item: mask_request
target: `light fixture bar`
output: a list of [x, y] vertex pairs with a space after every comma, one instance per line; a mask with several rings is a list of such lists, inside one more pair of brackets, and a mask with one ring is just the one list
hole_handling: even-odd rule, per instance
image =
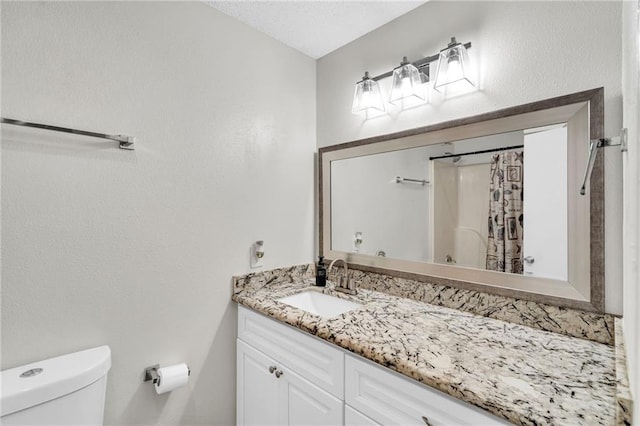
[[[413, 65], [420, 71], [423, 72], [423, 68], [427, 67], [431, 63], [439, 59], [440, 52], [436, 53], [436, 54], [423, 58], [411, 63]], [[377, 81], [385, 78], [393, 76], [393, 70], [390, 71], [373, 77], [370, 76], [371, 80]], [[467, 49], [471, 48], [472, 45], [470, 41], [462, 45]]]

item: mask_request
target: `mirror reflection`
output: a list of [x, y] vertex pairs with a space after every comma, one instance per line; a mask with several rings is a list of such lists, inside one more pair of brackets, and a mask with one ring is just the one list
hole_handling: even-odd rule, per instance
[[498, 134], [335, 160], [331, 162], [331, 250], [404, 260], [441, 264], [568, 281], [568, 186], [567, 175], [572, 166], [568, 161], [567, 127], [565, 123]]

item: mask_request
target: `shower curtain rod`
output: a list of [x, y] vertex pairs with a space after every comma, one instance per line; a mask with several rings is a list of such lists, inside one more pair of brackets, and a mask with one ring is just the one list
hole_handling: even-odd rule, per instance
[[19, 126], [36, 128], [60, 132], [82, 135], [111, 140], [119, 142], [119, 149], [135, 150], [134, 146], [135, 138], [127, 135], [113, 135], [94, 132], [74, 129], [50, 125], [30, 122], [0, 117], [0, 123], [15, 125]]
[[511, 149], [522, 148], [525, 146], [523, 145], [516, 145], [514, 146], [509, 146], [500, 148], [496, 148], [465, 153], [449, 154], [439, 156], [435, 156], [429, 157], [429, 160], [458, 157], [470, 155], [473, 155], [494, 152], [503, 151]]

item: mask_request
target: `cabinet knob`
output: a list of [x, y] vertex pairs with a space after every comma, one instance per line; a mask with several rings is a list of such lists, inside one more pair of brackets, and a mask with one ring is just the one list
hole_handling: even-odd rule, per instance
[[422, 419], [426, 425], [427, 426], [433, 426], [432, 424], [426, 416], [422, 416]]
[[530, 265], [534, 263], [535, 262], [535, 258], [532, 256], [528, 256], [524, 258], [525, 263], [526, 263]]
[[277, 367], [275, 366], [270, 366], [269, 369], [269, 373], [273, 374], [274, 372], [275, 370], [276, 372]]
[[279, 378], [284, 374], [281, 370], [276, 370], [275, 373], [276, 377]]

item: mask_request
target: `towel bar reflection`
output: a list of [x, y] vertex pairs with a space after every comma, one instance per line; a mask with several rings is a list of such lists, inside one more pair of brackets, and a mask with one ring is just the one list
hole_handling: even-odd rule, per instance
[[429, 184], [429, 181], [422, 179], [416, 179], [406, 178], [398, 176], [395, 177], [395, 182], [398, 183], [410, 182], [413, 183], [418, 183], [421, 185]]
[[134, 150], [135, 137], [124, 135], [113, 135], [81, 130], [74, 129], [44, 124], [23, 121], [19, 120], [0, 117], [0, 123], [48, 130], [60, 132], [94, 137], [98, 138], [111, 140], [119, 142], [119, 148], [129, 150]]

